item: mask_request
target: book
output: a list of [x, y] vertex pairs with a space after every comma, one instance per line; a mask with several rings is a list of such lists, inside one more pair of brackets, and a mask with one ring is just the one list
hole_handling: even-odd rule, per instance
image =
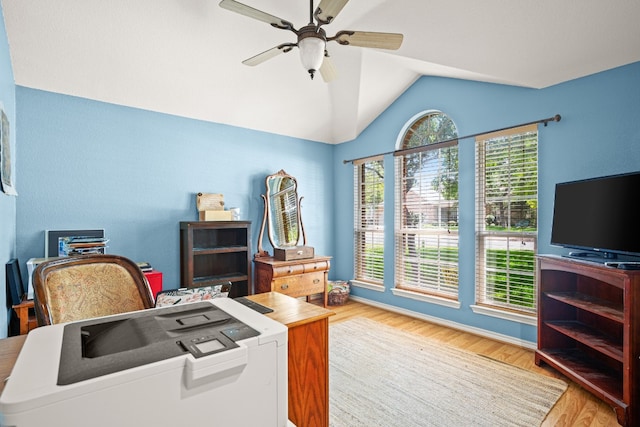
[[137, 262], [138, 267], [144, 272], [149, 272], [153, 271], [153, 268], [150, 263], [146, 262]]
[[105, 254], [106, 244], [109, 240], [109, 239], [99, 237], [81, 236], [69, 236], [65, 237], [59, 238], [58, 245], [58, 256], [68, 256], [88, 254], [98, 253]]

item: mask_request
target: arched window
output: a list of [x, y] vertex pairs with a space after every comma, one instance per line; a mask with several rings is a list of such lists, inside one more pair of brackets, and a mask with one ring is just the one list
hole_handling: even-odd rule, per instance
[[458, 134], [455, 124], [446, 114], [438, 111], [426, 111], [412, 118], [404, 128], [398, 139], [397, 150], [406, 150], [396, 157], [395, 174], [396, 193], [395, 198], [395, 289], [427, 294], [457, 300], [458, 296], [458, 145], [457, 140]]

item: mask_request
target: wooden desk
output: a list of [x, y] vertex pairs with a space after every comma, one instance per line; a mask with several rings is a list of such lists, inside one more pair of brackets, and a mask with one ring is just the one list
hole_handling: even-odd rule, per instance
[[5, 387], [5, 381], [9, 376], [15, 364], [17, 357], [25, 342], [27, 335], [19, 335], [21, 336], [12, 337], [4, 339], [0, 339], [0, 395]]
[[328, 318], [336, 313], [326, 309], [277, 292], [267, 292], [246, 297], [275, 311], [266, 315], [288, 327], [288, 414], [289, 420], [299, 427], [327, 427], [329, 423], [329, 399]]
[[31, 330], [37, 327], [37, 322], [34, 314], [30, 314], [30, 310], [32, 311], [34, 308], [34, 301], [25, 299], [19, 304], [11, 306], [19, 319], [20, 331], [20, 335], [26, 334]]

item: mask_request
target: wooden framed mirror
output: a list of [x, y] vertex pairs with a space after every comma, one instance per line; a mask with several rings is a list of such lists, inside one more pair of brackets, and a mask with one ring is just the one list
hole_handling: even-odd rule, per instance
[[296, 179], [281, 169], [280, 171], [265, 178], [266, 193], [262, 195], [264, 206], [263, 220], [258, 240], [258, 252], [255, 257], [270, 256], [262, 247], [265, 228], [270, 242], [274, 250], [296, 248], [302, 240], [303, 246], [307, 243], [300, 211], [300, 203], [303, 198], [298, 196]]

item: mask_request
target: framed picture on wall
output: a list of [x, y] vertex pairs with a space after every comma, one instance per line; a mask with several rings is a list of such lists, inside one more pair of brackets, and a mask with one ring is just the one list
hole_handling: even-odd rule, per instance
[[0, 178], [2, 190], [5, 193], [11, 195], [17, 195], [13, 186], [12, 179], [12, 162], [11, 153], [10, 130], [9, 122], [4, 110], [0, 104]]

